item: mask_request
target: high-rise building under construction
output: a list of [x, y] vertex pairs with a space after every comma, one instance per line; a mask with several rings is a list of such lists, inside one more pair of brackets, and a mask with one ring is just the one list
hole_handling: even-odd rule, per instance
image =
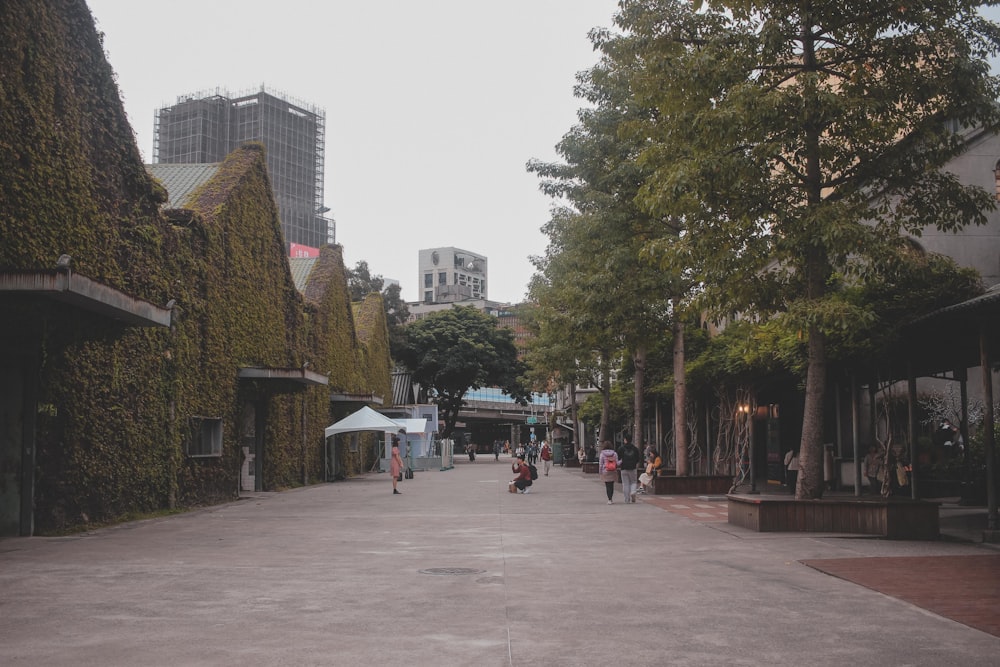
[[153, 163], [213, 163], [222, 161], [228, 153], [249, 141], [259, 141], [266, 147], [267, 165], [281, 222], [286, 248], [293, 249], [297, 246], [315, 248], [336, 242], [334, 221], [322, 215], [328, 210], [324, 207], [325, 111], [268, 91], [262, 87], [259, 91], [233, 96], [221, 90], [180, 97], [174, 105], [160, 108], [155, 115]]

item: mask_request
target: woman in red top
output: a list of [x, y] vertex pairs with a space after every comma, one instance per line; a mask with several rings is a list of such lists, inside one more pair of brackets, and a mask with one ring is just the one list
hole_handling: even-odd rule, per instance
[[525, 462], [523, 458], [517, 458], [512, 465], [512, 471], [519, 475], [512, 481], [520, 493], [529, 493], [529, 488], [532, 484], [531, 474], [529, 466]]

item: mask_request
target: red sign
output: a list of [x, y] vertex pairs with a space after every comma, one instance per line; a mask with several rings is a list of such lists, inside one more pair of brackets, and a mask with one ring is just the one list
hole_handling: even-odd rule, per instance
[[318, 248], [311, 247], [294, 243], [290, 243], [289, 256], [291, 258], [313, 258], [318, 257], [320, 252]]

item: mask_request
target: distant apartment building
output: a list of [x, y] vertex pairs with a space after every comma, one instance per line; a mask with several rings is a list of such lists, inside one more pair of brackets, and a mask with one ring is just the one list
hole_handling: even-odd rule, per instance
[[439, 304], [473, 300], [487, 300], [487, 285], [488, 265], [486, 256], [452, 247], [419, 250], [418, 261], [418, 277], [420, 288], [420, 304]]
[[328, 210], [324, 205], [325, 111], [269, 91], [262, 87], [259, 91], [232, 96], [227, 92], [201, 93], [179, 97], [176, 104], [159, 109], [155, 115], [153, 163], [192, 164], [217, 163], [246, 141], [262, 142], [266, 149], [266, 161], [279, 213], [286, 248], [290, 256], [312, 256], [323, 245], [335, 243], [335, 222], [323, 216]]

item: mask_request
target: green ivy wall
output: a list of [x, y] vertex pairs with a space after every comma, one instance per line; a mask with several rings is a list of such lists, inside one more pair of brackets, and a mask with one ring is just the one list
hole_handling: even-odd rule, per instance
[[[51, 268], [62, 253], [73, 256], [72, 270], [159, 305], [176, 301], [172, 329], [123, 328], [95, 316], [35, 301], [4, 301], [0, 341], [29, 349], [37, 364], [38, 402], [35, 477], [35, 532], [50, 532], [162, 509], [223, 501], [237, 497], [239, 478], [238, 412], [242, 397], [237, 372], [243, 366], [299, 368], [308, 360], [311, 370], [330, 376], [330, 386], [272, 396], [267, 403], [263, 488], [280, 489], [322, 479], [323, 429], [332, 418], [329, 390], [389, 394], [388, 340], [380, 303], [365, 303], [354, 312], [347, 295], [346, 274], [339, 248], [325, 248], [310, 298], [299, 296], [291, 279], [261, 145], [248, 145], [229, 156], [216, 176], [193, 196], [185, 210], [160, 212], [166, 193], [145, 171], [90, 12], [83, 2], [70, 0], [5, 0], [0, 7], [0, 271]], [[191, 416], [222, 417], [224, 439], [222, 457], [194, 459], [184, 455]], [[372, 464], [361, 455], [343, 458], [344, 474], [363, 472]]]

